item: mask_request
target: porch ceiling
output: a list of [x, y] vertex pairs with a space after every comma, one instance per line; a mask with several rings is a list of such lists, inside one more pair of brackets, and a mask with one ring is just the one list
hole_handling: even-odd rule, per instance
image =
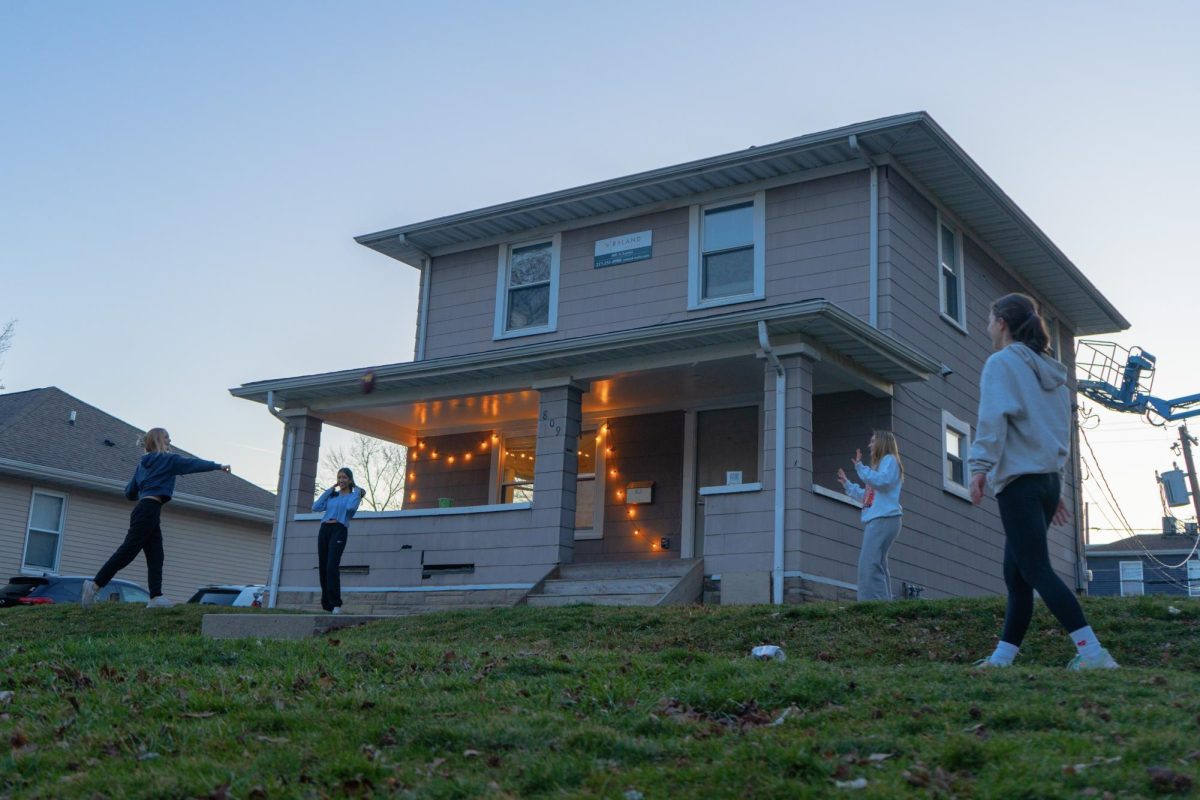
[[517, 236], [594, 224], [598, 219], [627, 217], [681, 205], [695, 195], [763, 181], [777, 181], [815, 170], [876, 163], [895, 163], [929, 190], [1066, 317], [1079, 336], [1127, 329], [1130, 324], [1070, 260], [926, 112], [916, 112], [865, 122], [721, 155], [359, 236], [357, 242], [419, 269], [425, 256], [490, 245]]
[[250, 383], [230, 390], [233, 395], [287, 409], [303, 409], [352, 428], [363, 427], [348, 422], [376, 419], [376, 409], [393, 406], [416, 429], [427, 427], [419, 419], [460, 415], [467, 425], [482, 419], [527, 418], [527, 403], [536, 403], [537, 393], [530, 390], [543, 381], [569, 379], [590, 382], [596, 411], [659, 396], [700, 397], [718, 388], [728, 395], [730, 387], [746, 382], [747, 391], [762, 392], [762, 368], [753, 364], [759, 352], [758, 322], [765, 323], [773, 348], [804, 346], [818, 359], [818, 390], [836, 391], [848, 381], [882, 384], [923, 380], [940, 369], [939, 361], [869, 325], [833, 303], [820, 299], [568, 340], [517, 346], [497, 351], [375, 367], [375, 392], [363, 395], [361, 377], [368, 368]]

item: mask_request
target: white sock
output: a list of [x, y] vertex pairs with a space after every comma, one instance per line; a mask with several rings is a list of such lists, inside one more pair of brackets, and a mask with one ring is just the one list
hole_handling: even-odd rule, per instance
[[993, 663], [1007, 666], [1012, 664], [1019, 651], [1019, 647], [1010, 643], [1003, 641], [999, 641], [993, 653], [988, 660]]
[[1099, 657], [1102, 648], [1098, 640], [1090, 626], [1086, 626], [1070, 633], [1071, 638], [1077, 649], [1078, 655], [1088, 658]]

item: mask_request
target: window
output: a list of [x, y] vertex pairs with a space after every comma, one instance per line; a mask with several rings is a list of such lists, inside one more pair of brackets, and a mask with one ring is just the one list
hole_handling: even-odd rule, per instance
[[66, 495], [38, 490], [34, 490], [32, 497], [27, 530], [23, 568], [51, 572], [57, 572], [65, 514]]
[[533, 499], [536, 452], [536, 436], [508, 437], [504, 443], [502, 457], [500, 503], [531, 503]]
[[967, 472], [967, 458], [970, 441], [970, 426], [944, 410], [942, 414], [943, 466], [943, 484], [946, 491], [969, 500], [969, 476]]
[[508, 245], [502, 245], [499, 249], [497, 303], [494, 334], [496, 339], [554, 331], [556, 327], [557, 295], [561, 242], [561, 234], [556, 234], [550, 238]]
[[1120, 561], [1119, 565], [1120, 591], [1121, 596], [1139, 596], [1144, 594], [1143, 565], [1142, 561]]
[[601, 440], [605, 429], [602, 425], [600, 430], [587, 430], [580, 434], [577, 448], [578, 460], [578, 470], [576, 482], [576, 506], [575, 539], [600, 539], [603, 534], [603, 503], [597, 503], [597, 499], [602, 493], [605, 464], [604, 453]]
[[1188, 590], [1189, 596], [1196, 597], [1200, 597], [1200, 559], [1190, 559], [1187, 563]]
[[764, 299], [765, 233], [765, 192], [759, 192], [751, 197], [692, 207], [690, 219], [689, 276], [689, 308], [699, 308]]
[[962, 240], [960, 231], [942, 220], [939, 213], [937, 226], [938, 230], [939, 292], [940, 300], [940, 311], [943, 317], [965, 331], [966, 327], [965, 306], [965, 291], [962, 262]]

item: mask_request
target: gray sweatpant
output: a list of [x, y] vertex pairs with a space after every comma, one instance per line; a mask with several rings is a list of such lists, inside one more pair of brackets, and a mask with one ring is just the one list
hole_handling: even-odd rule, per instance
[[859, 601], [880, 600], [891, 600], [890, 575], [887, 563], [887, 557], [890, 547], [900, 532], [902, 525], [902, 516], [897, 515], [873, 519], [865, 523], [863, 541], [858, 565], [857, 586], [857, 597]]

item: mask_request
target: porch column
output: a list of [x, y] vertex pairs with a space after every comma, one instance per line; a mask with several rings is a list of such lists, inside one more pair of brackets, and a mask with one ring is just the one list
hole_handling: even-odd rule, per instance
[[533, 523], [538, 528], [557, 530], [558, 563], [570, 563], [573, 559], [578, 463], [577, 447], [581, 428], [581, 399], [584, 389], [573, 382], [560, 382], [554, 385], [535, 386], [540, 392], [534, 484]]
[[315, 484], [317, 475], [322, 422], [319, 418], [304, 415], [289, 418], [284, 434], [284, 453], [287, 453], [287, 439], [289, 432], [294, 434], [290, 475], [287, 488], [282, 486], [286, 465], [281, 466], [280, 491], [287, 491], [286, 501], [287, 516], [289, 520], [294, 514], [310, 512], [314, 498]]
[[[811, 486], [812, 472], [812, 406], [813, 360], [806, 355], [794, 354], [779, 357], [786, 374], [785, 428], [784, 445], [784, 496], [773, 501], [784, 503], [784, 573], [803, 572], [802, 554], [804, 534], [806, 527], [803, 517], [803, 488]], [[776, 409], [775, 372], [767, 366], [764, 385], [763, 487], [774, 491], [776, 463]], [[785, 593], [784, 602], [795, 601], [795, 597], [788, 598]]]

